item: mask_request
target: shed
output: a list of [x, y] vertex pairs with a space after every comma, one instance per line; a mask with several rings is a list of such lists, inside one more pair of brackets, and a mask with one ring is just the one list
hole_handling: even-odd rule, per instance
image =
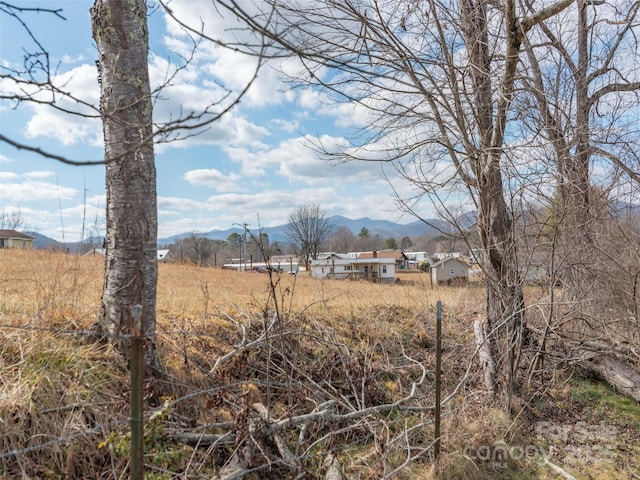
[[469, 272], [469, 265], [459, 258], [453, 257], [449, 258], [446, 258], [435, 263], [430, 267], [431, 281], [432, 284], [459, 285], [463, 285], [468, 282]]
[[0, 230], [0, 248], [14, 248], [31, 249], [33, 246], [33, 242], [34, 238], [30, 236], [15, 230], [6, 230], [2, 229], [4, 230]]

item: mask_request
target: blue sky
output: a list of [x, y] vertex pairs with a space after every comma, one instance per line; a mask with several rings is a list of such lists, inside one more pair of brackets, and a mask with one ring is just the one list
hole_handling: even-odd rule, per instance
[[[157, 146], [159, 236], [230, 228], [235, 223], [247, 223], [252, 227], [281, 225], [296, 206], [310, 202], [319, 203], [329, 215], [339, 214], [353, 219], [363, 217], [408, 223], [416, 219], [398, 212], [385, 174], [393, 178], [393, 168], [374, 162], [326, 163], [308, 146], [310, 139], [319, 137], [328, 148], [348, 145], [347, 136], [366, 121], [366, 115], [351, 105], [335, 104], [321, 92], [305, 88], [292, 89], [281, 80], [281, 72], [297, 72], [295, 59], [265, 66], [241, 103], [204, 133], [181, 142]], [[21, 211], [26, 230], [34, 230], [58, 240], [77, 241], [84, 235], [104, 231], [104, 166], [73, 167], [1, 144], [0, 149], [0, 212]], [[55, 83], [95, 106], [99, 95], [95, 63], [97, 53], [91, 34], [89, 10], [93, 1], [18, 1], [20, 6], [61, 7], [66, 21], [44, 13], [29, 12], [22, 16], [43, 46], [50, 52], [52, 65], [56, 67]], [[76, 160], [101, 160], [103, 150], [100, 120], [74, 117], [34, 104], [0, 102], [0, 128], [4, 136]], [[174, 118], [182, 111], [197, 110], [223, 97], [220, 84], [237, 93], [254, 72], [255, 60], [208, 44], [201, 44], [192, 63], [174, 79], [156, 103], [154, 114], [156, 122]], [[189, 39], [159, 8], [150, 14], [150, 72], [153, 86], [158, 85], [189, 51]], [[25, 50], [36, 48], [21, 26], [13, 19], [2, 14], [0, 29], [0, 62], [5, 66], [21, 65]], [[171, 4], [178, 16], [196, 26], [202, 21], [212, 31], [230, 33], [235, 20], [215, 17], [209, 1], [178, 1]], [[16, 87], [0, 79], [0, 88], [5, 95]], [[408, 187], [400, 182], [394, 187], [401, 192]], [[427, 204], [421, 214], [430, 217]], [[70, 101], [62, 105], [77, 109]]]

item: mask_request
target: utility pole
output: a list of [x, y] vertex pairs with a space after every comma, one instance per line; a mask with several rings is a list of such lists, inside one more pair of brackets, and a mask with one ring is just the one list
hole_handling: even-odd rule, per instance
[[246, 271], [246, 256], [247, 234], [247, 229], [248, 223], [243, 223], [241, 224], [237, 223], [232, 224], [243, 227], [244, 233], [243, 233], [241, 249], [240, 271]]
[[246, 265], [247, 235], [247, 223], [243, 223], [244, 232], [243, 239], [243, 255], [244, 271], [246, 271]]

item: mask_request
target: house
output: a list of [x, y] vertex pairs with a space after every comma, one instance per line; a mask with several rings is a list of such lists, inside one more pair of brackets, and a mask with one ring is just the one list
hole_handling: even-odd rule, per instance
[[33, 242], [34, 238], [22, 233], [15, 230], [6, 230], [2, 229], [4, 230], [0, 230], [0, 248], [16, 248], [29, 249], [33, 248]]
[[468, 264], [459, 258], [455, 257], [449, 257], [441, 260], [431, 265], [430, 269], [431, 281], [432, 285], [463, 285], [468, 283], [469, 273], [469, 268]]
[[407, 270], [409, 267], [409, 260], [407, 256], [401, 251], [374, 251], [372, 252], [362, 252], [357, 255], [358, 260], [359, 259], [390, 258], [394, 259], [396, 265], [395, 266], [396, 270]]
[[396, 262], [395, 258], [353, 258], [347, 254], [340, 254], [332, 253], [319, 259], [311, 260], [311, 276], [315, 278], [354, 279], [365, 279], [382, 283], [394, 283]]

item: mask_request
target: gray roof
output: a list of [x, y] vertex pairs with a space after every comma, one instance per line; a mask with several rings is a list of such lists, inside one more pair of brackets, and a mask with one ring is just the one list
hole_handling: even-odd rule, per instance
[[0, 229], [0, 238], [24, 239], [29, 239], [33, 240], [33, 237], [30, 236], [22, 233], [15, 230], [10, 230]]

